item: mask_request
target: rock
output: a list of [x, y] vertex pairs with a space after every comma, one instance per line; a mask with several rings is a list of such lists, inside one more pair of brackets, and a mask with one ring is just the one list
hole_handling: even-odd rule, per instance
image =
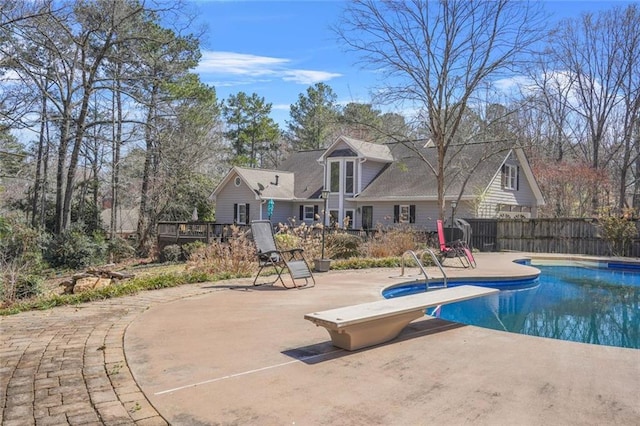
[[59, 287], [64, 287], [63, 292], [63, 294], [71, 294], [73, 293], [74, 285], [75, 285], [73, 280], [65, 280], [59, 284]]
[[76, 280], [73, 289], [73, 293], [75, 294], [83, 292], [89, 290], [93, 289], [99, 278], [91, 276], [91, 277], [80, 278]]
[[96, 289], [98, 289], [106, 287], [112, 284], [112, 282], [111, 278], [98, 278], [93, 288]]

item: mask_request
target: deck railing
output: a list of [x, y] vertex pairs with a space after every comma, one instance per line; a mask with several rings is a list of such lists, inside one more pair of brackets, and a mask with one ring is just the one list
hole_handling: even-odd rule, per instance
[[[205, 243], [210, 243], [214, 241], [227, 241], [232, 234], [232, 224], [228, 224], [209, 222], [159, 222], [158, 227], [158, 245], [160, 249], [168, 245], [177, 244], [181, 245], [197, 241], [201, 241]], [[243, 231], [250, 229], [249, 225], [235, 225]]]

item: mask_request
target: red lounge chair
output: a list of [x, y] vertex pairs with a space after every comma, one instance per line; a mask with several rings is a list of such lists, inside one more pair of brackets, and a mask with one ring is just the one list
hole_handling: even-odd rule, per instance
[[465, 268], [470, 267], [476, 267], [476, 262], [470, 249], [466, 243], [460, 240], [450, 242], [446, 242], [444, 234], [444, 228], [442, 220], [437, 220], [437, 230], [440, 248], [440, 259], [457, 257], [461, 263]]

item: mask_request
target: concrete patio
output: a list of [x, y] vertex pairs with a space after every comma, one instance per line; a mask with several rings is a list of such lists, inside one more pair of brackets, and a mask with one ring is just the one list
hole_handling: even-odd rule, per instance
[[[281, 290], [280, 286], [254, 288], [244, 281], [202, 285], [202, 294], [168, 303], [153, 305], [130, 324], [123, 339], [127, 363], [140, 389], [163, 418], [175, 425], [234, 424], [382, 425], [445, 424], [530, 425], [537, 424], [637, 424], [640, 417], [640, 351], [524, 336], [424, 318], [411, 324], [396, 341], [354, 352], [333, 348], [326, 330], [303, 320], [305, 313], [380, 299], [380, 290], [402, 280], [397, 269], [317, 273], [317, 287], [301, 290]], [[476, 271], [450, 266], [446, 272], [453, 276], [531, 276], [532, 268], [511, 263], [517, 254], [480, 254]]]

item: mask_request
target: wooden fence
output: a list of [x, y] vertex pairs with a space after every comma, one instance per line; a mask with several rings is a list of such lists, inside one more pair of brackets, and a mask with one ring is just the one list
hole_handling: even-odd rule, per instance
[[[608, 256], [612, 254], [609, 244], [602, 238], [597, 219], [563, 218], [546, 218], [544, 219], [466, 219], [472, 227], [472, 246], [475, 250], [486, 251], [519, 251], [541, 253], [558, 253]], [[196, 241], [210, 242], [215, 241], [226, 241], [231, 235], [231, 224], [224, 224], [208, 222], [161, 222], [158, 226], [158, 249], [171, 244], [184, 244]], [[640, 257], [640, 239], [635, 237], [625, 255], [633, 257]], [[368, 238], [380, 231], [342, 230], [340, 231]], [[435, 246], [437, 241], [432, 232], [424, 231], [424, 241]], [[451, 235], [450, 228], [445, 228], [445, 237], [461, 238], [461, 233], [456, 228]], [[238, 225], [243, 230], [248, 229], [248, 225]], [[637, 220], [634, 225], [640, 225]]]
[[[540, 253], [557, 253], [599, 255], [606, 256], [611, 255], [612, 251], [607, 241], [602, 238], [600, 225], [596, 219], [582, 218], [546, 218], [542, 219], [468, 219], [473, 231], [472, 243], [475, 248], [484, 251], [520, 251]], [[636, 237], [623, 255], [634, 257], [640, 257], [640, 240]], [[636, 229], [639, 223], [635, 221]]]

